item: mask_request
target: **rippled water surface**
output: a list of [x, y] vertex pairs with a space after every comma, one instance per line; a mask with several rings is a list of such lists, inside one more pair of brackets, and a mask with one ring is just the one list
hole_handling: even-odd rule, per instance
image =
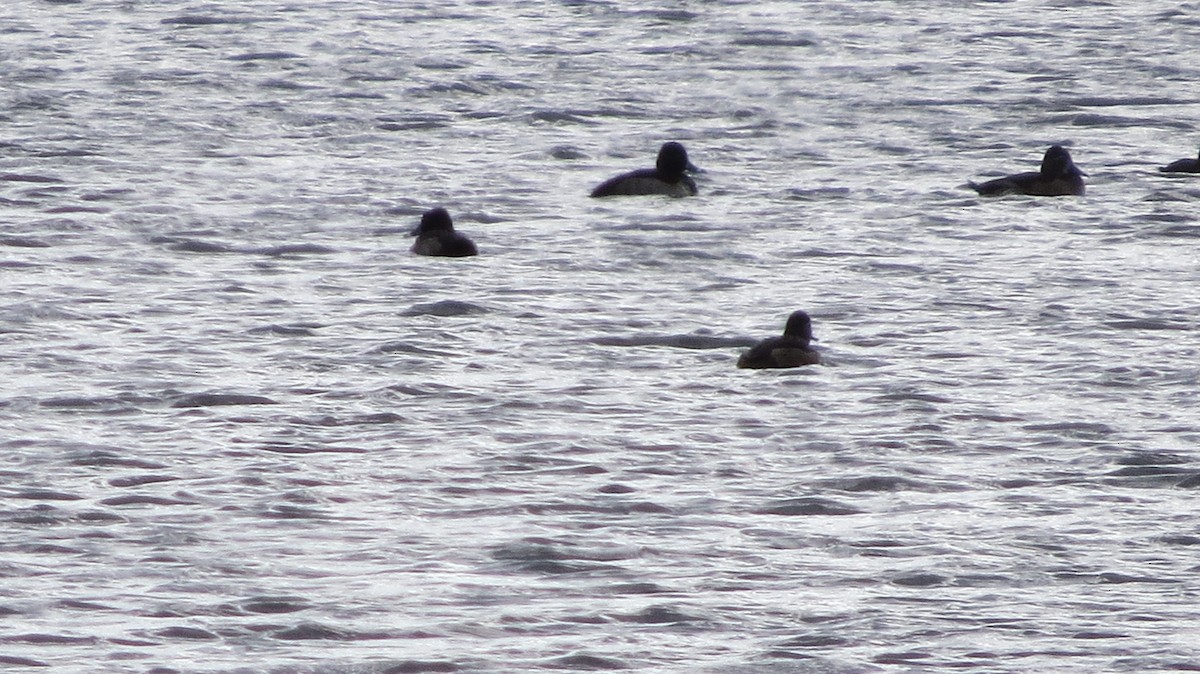
[[[16, 0], [0, 16], [0, 429], [0, 665], [19, 671], [354, 673], [575, 671], [718, 672], [1144, 672], [1200, 669], [1200, 505], [1199, 179], [1157, 173], [1156, 166], [1197, 153], [1200, 8], [1196, 3], [962, 2], [149, 2]], [[700, 197], [587, 199], [589, 189], [614, 173], [651, 164], [661, 142], [681, 140], [699, 167]], [[965, 182], [1032, 169], [1050, 144], [1066, 144], [1089, 179], [1085, 198], [976, 197]], [[811, 313], [825, 364], [796, 370], [738, 371], [736, 355], [801, 307]], [[423, 210], [441, 204], [482, 250], [476, 259], [414, 257], [407, 234]]]

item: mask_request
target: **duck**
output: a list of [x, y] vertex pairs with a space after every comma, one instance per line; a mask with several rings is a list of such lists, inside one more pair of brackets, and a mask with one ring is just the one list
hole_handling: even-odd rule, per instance
[[1176, 173], [1200, 173], [1200, 154], [1197, 158], [1176, 160], [1165, 166], [1159, 168], [1159, 172]]
[[419, 224], [409, 234], [417, 237], [410, 251], [418, 255], [457, 257], [477, 256], [477, 249], [473, 241], [455, 230], [450, 216], [446, 208], [438, 207], [424, 213]]
[[1085, 174], [1075, 166], [1069, 152], [1060, 145], [1054, 145], [1046, 151], [1039, 171], [1014, 174], [979, 184], [968, 182], [969, 186], [983, 196], [997, 196], [1011, 194], [1021, 194], [1037, 196], [1082, 196], [1085, 191], [1083, 178]]
[[789, 368], [821, 363], [819, 352], [810, 347], [810, 341], [814, 341], [810, 316], [805, 311], [799, 310], [792, 313], [787, 320], [782, 336], [767, 338], [757, 343], [739, 357], [736, 367], [746, 369]]
[[589, 195], [594, 198], [614, 196], [647, 195], [664, 195], [677, 197], [694, 196], [699, 192], [693, 179], [686, 172], [690, 170], [697, 170], [689, 161], [686, 149], [680, 142], [671, 141], [663, 144], [658, 153], [655, 168], [634, 170], [608, 179], [595, 188]]

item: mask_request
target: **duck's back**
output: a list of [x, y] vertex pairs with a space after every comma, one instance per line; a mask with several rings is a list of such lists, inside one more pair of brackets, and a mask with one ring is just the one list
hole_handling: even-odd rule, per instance
[[595, 188], [589, 196], [594, 197], [654, 195], [663, 195], [676, 197], [695, 196], [698, 190], [691, 177], [684, 175], [674, 182], [663, 179], [657, 169], [641, 169], [610, 178]]
[[474, 243], [468, 238], [456, 232], [438, 232], [420, 236], [414, 243], [412, 252], [419, 255], [457, 257], [477, 256], [477, 249]]
[[1159, 171], [1164, 172], [1195, 173], [1200, 173], [1200, 159], [1180, 159], [1160, 168]]
[[1083, 196], [1085, 189], [1082, 177], [1075, 175], [1048, 179], [1039, 172], [1026, 172], [1003, 177], [978, 184], [971, 182], [970, 186], [983, 196], [999, 196], [1009, 194], [1022, 194], [1036, 196]]
[[747, 369], [789, 368], [821, 363], [819, 354], [801, 340], [785, 336], [769, 338], [760, 342], [741, 355], [737, 363], [737, 367]]

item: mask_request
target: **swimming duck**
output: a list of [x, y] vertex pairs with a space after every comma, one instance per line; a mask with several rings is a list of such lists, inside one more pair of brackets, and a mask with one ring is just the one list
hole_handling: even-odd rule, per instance
[[410, 235], [418, 237], [410, 250], [417, 255], [461, 257], [478, 255], [476, 246], [469, 238], [455, 231], [451, 218], [446, 209], [438, 207], [424, 213], [418, 226], [411, 231]]
[[768, 338], [757, 343], [739, 357], [736, 367], [752, 369], [779, 368], [788, 368], [820, 363], [819, 353], [808, 345], [813, 340], [811, 320], [805, 311], [795, 311], [789, 316], [782, 336]]
[[658, 154], [655, 169], [641, 169], [622, 174], [609, 179], [598, 186], [591, 192], [590, 197], [599, 197], [635, 195], [695, 196], [698, 191], [694, 180], [685, 173], [696, 168], [689, 162], [686, 150], [682, 144], [673, 141], [662, 144]]
[[1083, 179], [1084, 173], [1074, 165], [1069, 152], [1060, 145], [1054, 145], [1046, 151], [1039, 171], [1020, 173], [992, 180], [979, 184], [968, 182], [969, 186], [983, 196], [996, 196], [1010, 194], [1020, 194], [1043, 196], [1083, 195], [1085, 190]]
[[1183, 159], [1177, 160], [1165, 166], [1159, 168], [1159, 172], [1167, 172], [1200, 173], [1200, 155], [1196, 158], [1190, 159]]

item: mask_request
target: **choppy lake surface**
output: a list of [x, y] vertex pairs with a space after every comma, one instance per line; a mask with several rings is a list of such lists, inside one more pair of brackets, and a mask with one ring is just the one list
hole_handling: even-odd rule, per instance
[[[1146, 672], [1200, 669], [1200, 506], [1199, 179], [1158, 174], [1156, 166], [1197, 153], [1200, 4], [1156, 2], [470, 2], [10, 2], [0, 21], [0, 278], [0, 458], [0, 665], [68, 672], [486, 672], [619, 670], [673, 672]], [[668, 139], [685, 142], [698, 166], [699, 198], [586, 198], [604, 177], [647, 165]], [[1085, 198], [977, 198], [964, 183], [1032, 169], [1050, 144], [1066, 143], [1089, 180]], [[737, 371], [737, 354], [801, 307], [810, 312], [826, 364], [792, 371]], [[477, 259], [413, 257], [407, 233], [424, 209], [442, 204], [480, 247]]]

